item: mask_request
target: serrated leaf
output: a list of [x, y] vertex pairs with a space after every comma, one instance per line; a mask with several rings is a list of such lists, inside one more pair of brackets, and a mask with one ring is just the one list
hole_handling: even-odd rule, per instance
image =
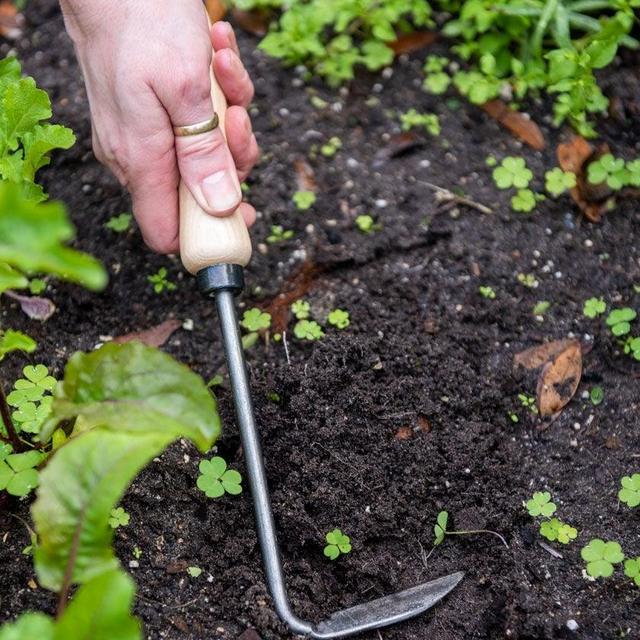
[[33, 181], [37, 170], [49, 164], [50, 158], [46, 155], [55, 149], [68, 149], [75, 143], [76, 137], [70, 129], [60, 125], [44, 124], [46, 125], [37, 125], [30, 131], [26, 132], [22, 138], [22, 144], [24, 148], [23, 179], [29, 181]]
[[50, 118], [52, 114], [49, 97], [45, 91], [37, 88], [34, 78], [26, 77], [11, 83], [7, 86], [1, 101], [3, 116], [0, 120], [0, 130], [10, 150], [15, 150], [18, 145], [19, 138], [32, 129], [42, 120]]
[[5, 263], [0, 263], [0, 293], [9, 289], [16, 289], [27, 288], [29, 280], [21, 273]]
[[12, 330], [8, 330], [3, 333], [0, 331], [0, 360], [1, 362], [5, 355], [13, 351], [23, 351], [27, 353], [33, 352], [37, 347], [37, 342], [22, 332]]

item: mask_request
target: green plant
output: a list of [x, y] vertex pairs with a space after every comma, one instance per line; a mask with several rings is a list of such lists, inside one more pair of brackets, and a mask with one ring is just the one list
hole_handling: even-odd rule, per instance
[[126, 231], [130, 228], [133, 216], [127, 213], [122, 213], [118, 215], [111, 217], [107, 223], [105, 223], [105, 227], [117, 233], [122, 233]]
[[621, 563], [625, 558], [619, 543], [611, 541], [606, 542], [600, 539], [592, 539], [581, 551], [581, 557], [587, 564], [586, 571], [592, 578], [609, 577], [613, 574], [615, 564]]
[[496, 294], [493, 288], [489, 286], [480, 286], [479, 289], [480, 294], [485, 298], [490, 299], [494, 299], [496, 298]]
[[295, 317], [299, 320], [308, 319], [310, 315], [310, 305], [307, 301], [303, 300], [298, 300], [293, 302], [291, 306], [291, 310]]
[[298, 339], [310, 341], [314, 341], [321, 338], [325, 335], [320, 325], [316, 322], [312, 320], [302, 319], [297, 322], [294, 327], [294, 334]]
[[518, 273], [516, 277], [518, 281], [523, 285], [529, 288], [537, 288], [539, 283], [535, 276], [530, 273], [526, 274], [522, 273]]
[[568, 544], [577, 537], [577, 529], [567, 524], [562, 522], [556, 518], [550, 518], [552, 519], [541, 522], [539, 531], [541, 535], [551, 542], [557, 541], [563, 544]]
[[585, 301], [583, 309], [583, 314], [587, 317], [593, 319], [602, 314], [606, 311], [606, 303], [602, 297], [599, 298], [593, 297]]
[[342, 533], [340, 529], [336, 528], [325, 535], [325, 539], [327, 543], [323, 551], [325, 556], [332, 560], [336, 560], [341, 555], [351, 553], [352, 547], [350, 537]]
[[624, 572], [626, 576], [632, 578], [636, 586], [640, 586], [640, 557], [633, 559], [629, 559], [625, 560], [624, 567]]
[[36, 467], [44, 460], [45, 456], [41, 453], [37, 451], [30, 451], [23, 453], [11, 453], [11, 445], [0, 445], [0, 490], [5, 490], [11, 495], [23, 497], [29, 494], [32, 490], [38, 486], [39, 479], [39, 475]]
[[604, 399], [604, 392], [602, 388], [598, 386], [591, 388], [590, 395], [590, 399], [593, 405], [596, 406], [600, 405]]
[[496, 532], [484, 529], [474, 530], [448, 530], [449, 518], [449, 514], [445, 511], [440, 511], [437, 516], [436, 523], [433, 528], [434, 534], [434, 540], [433, 544], [434, 548], [442, 543], [446, 536], [457, 535], [465, 535], [488, 534], [495, 536], [508, 548], [508, 545], [503, 537]]
[[189, 576], [193, 578], [197, 578], [202, 574], [202, 570], [200, 567], [194, 566], [189, 566], [191, 567], [187, 567], [187, 572]]
[[249, 331], [256, 332], [261, 330], [268, 329], [271, 325], [271, 316], [269, 313], [261, 311], [259, 308], [255, 307], [244, 311], [242, 319], [240, 323], [242, 327]]
[[29, 281], [29, 291], [34, 295], [41, 295], [47, 289], [47, 284], [45, 280], [38, 278], [34, 278]]
[[168, 272], [165, 267], [160, 267], [156, 273], [148, 276], [147, 281], [153, 285], [153, 289], [156, 294], [160, 294], [164, 291], [170, 292], [176, 290], [177, 287], [175, 283], [167, 279]]
[[607, 326], [609, 326], [611, 331], [614, 336], [619, 337], [628, 334], [631, 329], [630, 323], [636, 318], [637, 314], [633, 309], [627, 307], [625, 308], [611, 310], [608, 315], [606, 321]]
[[492, 174], [496, 186], [501, 189], [507, 189], [513, 187], [522, 190], [526, 190], [534, 174], [528, 169], [524, 158], [520, 157], [505, 157], [499, 165], [494, 168]]
[[369, 234], [382, 229], [382, 225], [374, 221], [373, 217], [367, 214], [363, 214], [356, 217], [355, 222], [357, 227], [362, 233]]
[[539, 516], [550, 517], [556, 512], [556, 505], [551, 500], [551, 494], [548, 492], [536, 492], [531, 499], [527, 501], [526, 506], [529, 515], [534, 517]]
[[595, 184], [606, 183], [608, 187], [614, 190], [618, 190], [627, 184], [628, 178], [628, 172], [623, 159], [616, 159], [610, 152], [602, 156], [588, 165], [587, 176], [590, 183]]
[[625, 354], [629, 354], [637, 360], [640, 360], [640, 337], [628, 337], [624, 345], [624, 350]]
[[618, 494], [618, 498], [627, 505], [632, 508], [640, 505], [640, 473], [636, 473], [631, 476], [626, 476], [621, 479], [621, 488]]
[[525, 409], [529, 409], [532, 413], [537, 414], [538, 410], [536, 406], [536, 398], [525, 393], [518, 394], [518, 399], [520, 403]]
[[640, 187], [640, 158], [626, 163], [627, 175], [627, 184], [634, 187]]
[[8, 329], [5, 331], [0, 330], [0, 363], [6, 355], [14, 351], [22, 351], [26, 353], [32, 353], [37, 347], [37, 343], [27, 335], [21, 332]]
[[327, 320], [330, 324], [340, 329], [344, 329], [348, 327], [350, 323], [350, 317], [349, 312], [341, 309], [335, 309], [328, 314]]
[[403, 131], [407, 131], [415, 127], [420, 127], [424, 129], [433, 136], [437, 136], [441, 133], [441, 128], [438, 116], [436, 114], [428, 113], [418, 113], [413, 107], [406, 112], [400, 115], [401, 127]]
[[109, 518], [108, 523], [111, 528], [116, 529], [122, 526], [128, 526], [130, 519], [130, 515], [122, 507], [118, 507], [111, 510]]
[[320, 151], [323, 156], [328, 157], [333, 157], [342, 146], [342, 142], [340, 138], [336, 136], [332, 136], [328, 141], [320, 147]]
[[544, 316], [551, 306], [551, 302], [543, 300], [536, 303], [532, 311], [534, 315], [539, 316]]
[[217, 498], [222, 496], [226, 493], [233, 495], [239, 495], [242, 491], [241, 483], [242, 479], [241, 475], [237, 470], [227, 469], [227, 462], [221, 457], [217, 456], [209, 460], [202, 460], [199, 464], [199, 468], [200, 474], [197, 480], [197, 487], [206, 494], [209, 498]]
[[292, 238], [295, 233], [291, 230], [286, 230], [280, 225], [271, 225], [270, 229], [271, 229], [270, 235], [267, 236], [266, 241], [267, 243], [272, 244], [283, 242]]
[[515, 195], [511, 199], [512, 210], [527, 213], [532, 211], [535, 207], [537, 202], [537, 198], [535, 193], [529, 189], [519, 189]]
[[568, 171], [563, 171], [559, 166], [545, 172], [545, 190], [554, 197], [557, 197], [576, 186], [577, 182], [575, 173]]
[[443, 56], [429, 55], [426, 59], [423, 69], [425, 74], [425, 78], [423, 86], [430, 92], [437, 95], [444, 94], [451, 84], [451, 78], [445, 69], [449, 63], [449, 59]]
[[294, 194], [292, 199], [298, 210], [304, 211], [309, 209], [316, 201], [316, 196], [314, 192], [310, 191], [298, 191], [294, 193]]

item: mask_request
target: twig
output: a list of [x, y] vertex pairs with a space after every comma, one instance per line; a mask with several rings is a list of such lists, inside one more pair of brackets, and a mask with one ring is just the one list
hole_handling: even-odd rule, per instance
[[445, 531], [445, 535], [462, 535], [485, 534], [490, 534], [498, 538], [507, 549], [510, 549], [506, 541], [502, 535], [494, 531], [488, 530], [476, 530], [454, 531]]
[[464, 205], [477, 210], [485, 214], [489, 214], [494, 213], [492, 209], [467, 197], [460, 196], [447, 189], [423, 180], [418, 180], [418, 182], [426, 186], [436, 192], [436, 199], [443, 201], [453, 202]]
[[554, 557], [560, 559], [564, 559], [563, 555], [545, 543], [541, 541], [538, 541], [538, 545], [547, 552]]
[[2, 440], [12, 445], [14, 452], [18, 453], [24, 451], [24, 448], [12, 422], [10, 415], [9, 406], [5, 394], [0, 386], [0, 413], [8, 438], [2, 437]]
[[288, 350], [287, 336], [286, 331], [283, 331], [282, 336], [285, 352], [287, 363], [290, 367], [291, 364], [290, 359], [289, 348]]

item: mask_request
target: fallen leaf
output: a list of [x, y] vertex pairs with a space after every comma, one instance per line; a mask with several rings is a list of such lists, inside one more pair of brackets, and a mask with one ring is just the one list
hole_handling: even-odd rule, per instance
[[47, 320], [52, 316], [56, 309], [55, 305], [49, 298], [34, 296], [25, 296], [8, 290], [3, 293], [18, 302], [23, 312], [31, 319], [38, 320], [43, 322]]
[[401, 426], [396, 432], [394, 436], [395, 441], [396, 439], [401, 441], [410, 439], [413, 435], [413, 431], [411, 427], [405, 426]]
[[567, 339], [547, 342], [527, 349], [515, 355], [513, 363], [515, 369], [520, 366], [530, 370], [535, 370], [562, 352], [570, 345], [577, 343], [577, 340]]
[[374, 157], [372, 165], [375, 169], [384, 165], [388, 160], [402, 156], [420, 148], [426, 146], [426, 140], [413, 132], [409, 131], [391, 136], [386, 144], [377, 151]]
[[486, 113], [514, 135], [534, 149], [540, 151], [544, 149], [546, 144], [542, 131], [536, 123], [528, 117], [521, 113], [512, 109], [500, 99], [494, 99], [481, 106]]
[[258, 634], [254, 629], [249, 628], [244, 631], [237, 639], [238, 640], [261, 640], [261, 638]]
[[175, 574], [185, 572], [190, 563], [183, 559], [178, 559], [166, 565], [165, 569], [168, 574]]
[[113, 342], [121, 344], [133, 341], [138, 341], [148, 346], [155, 347], [160, 347], [164, 345], [169, 338], [178, 328], [182, 326], [182, 322], [176, 319], [168, 319], [160, 324], [149, 329], [138, 332], [134, 332], [114, 338]]
[[297, 191], [307, 191], [315, 193], [317, 190], [317, 184], [315, 178], [315, 172], [309, 163], [302, 157], [294, 158], [293, 164], [296, 175]]
[[22, 28], [24, 23], [24, 19], [22, 14], [18, 12], [15, 6], [11, 0], [0, 0], [0, 36], [10, 40], [17, 40], [22, 34]]
[[410, 33], [404, 34], [399, 37], [394, 41], [386, 44], [394, 51], [396, 56], [402, 54], [415, 52], [434, 43], [439, 35], [435, 32], [431, 31], [415, 31]]
[[228, 10], [225, 4], [222, 0], [205, 0], [205, 4], [207, 12], [212, 23], [222, 20]]
[[273, 18], [274, 14], [269, 11], [256, 9], [248, 11], [243, 11], [235, 8], [231, 11], [236, 24], [249, 33], [256, 36], [263, 37], [268, 31], [269, 26]]
[[573, 397], [578, 387], [582, 373], [582, 353], [580, 343], [573, 340], [565, 349], [544, 365], [539, 376], [537, 388], [537, 406], [541, 416], [550, 416], [559, 412]]
[[431, 424], [427, 417], [419, 413], [417, 420], [418, 428], [421, 432], [426, 433], [430, 433], [432, 428]]

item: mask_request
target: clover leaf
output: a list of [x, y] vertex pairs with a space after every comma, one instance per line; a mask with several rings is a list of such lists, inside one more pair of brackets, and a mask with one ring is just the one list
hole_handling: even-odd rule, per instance
[[625, 560], [624, 567], [624, 572], [626, 576], [632, 578], [635, 584], [640, 588], [640, 557], [633, 559], [629, 559]]
[[606, 542], [600, 539], [593, 539], [581, 551], [581, 557], [587, 564], [587, 572], [590, 576], [595, 578], [602, 577], [609, 577], [613, 574], [614, 568], [613, 564], [618, 564], [624, 560], [624, 555], [620, 546], [617, 542], [609, 541]]
[[341, 309], [335, 309], [329, 313], [327, 319], [330, 324], [340, 329], [344, 329], [348, 327], [350, 323], [350, 317], [349, 312]]
[[540, 526], [540, 534], [550, 541], [557, 541], [563, 544], [568, 544], [569, 542], [577, 537], [577, 529], [567, 524], [562, 522], [555, 517], [550, 520], [543, 521]]
[[583, 309], [583, 314], [587, 317], [593, 319], [602, 314], [606, 311], [606, 303], [602, 297], [599, 298], [593, 297], [585, 301]]
[[526, 507], [530, 515], [535, 517], [541, 515], [546, 517], [550, 517], [555, 513], [556, 509], [555, 503], [551, 502], [551, 494], [548, 492], [536, 492], [530, 500], [526, 502]]
[[520, 157], [507, 157], [502, 160], [500, 165], [494, 168], [492, 175], [496, 186], [501, 189], [507, 189], [513, 187], [520, 189], [526, 189], [534, 175], [526, 166], [525, 159]]
[[222, 496], [226, 493], [233, 495], [239, 495], [242, 491], [241, 483], [242, 479], [240, 472], [231, 469], [227, 469], [227, 462], [221, 457], [217, 456], [209, 460], [202, 460], [199, 465], [200, 475], [197, 480], [197, 487], [206, 494], [209, 498], [217, 498]]
[[625, 166], [625, 161], [622, 159], [616, 159], [610, 152], [602, 156], [597, 160], [589, 164], [587, 173], [588, 181], [592, 184], [597, 184], [606, 183], [609, 188], [615, 190], [621, 189], [628, 182], [628, 172]]
[[615, 309], [610, 312], [606, 320], [606, 324], [610, 327], [611, 331], [614, 336], [618, 336], [626, 335], [631, 329], [630, 324], [637, 316], [636, 312], [632, 309], [627, 307], [628, 308]]
[[269, 313], [261, 311], [259, 308], [255, 307], [245, 311], [242, 319], [240, 323], [242, 327], [249, 331], [257, 331], [270, 328], [271, 322], [271, 316]]
[[628, 339], [624, 346], [624, 352], [627, 354], [631, 354], [636, 360], [640, 360], [640, 337], [633, 338], [628, 338]]
[[537, 201], [535, 193], [529, 189], [519, 189], [517, 193], [511, 199], [511, 205], [513, 210], [527, 213], [532, 211], [535, 207]]
[[320, 325], [316, 321], [303, 319], [298, 321], [294, 327], [294, 334], [298, 339], [312, 341], [322, 338], [325, 334]]
[[563, 171], [560, 167], [556, 167], [553, 169], [545, 172], [545, 188], [552, 196], [557, 197], [559, 196], [568, 190], [576, 186], [577, 182], [575, 173], [568, 171]]
[[442, 543], [444, 539], [447, 532], [448, 518], [448, 512], [442, 511], [438, 513], [436, 524], [434, 526], [434, 547]]
[[306, 191], [298, 191], [294, 194], [292, 199], [298, 210], [307, 210], [314, 204], [316, 200], [316, 196], [314, 192], [310, 191]]
[[295, 317], [299, 320], [308, 319], [310, 314], [310, 306], [309, 302], [302, 300], [297, 300], [291, 304], [291, 310]]
[[628, 173], [628, 184], [635, 187], [640, 187], [640, 158], [629, 162], [625, 165]]
[[122, 526], [128, 526], [130, 519], [130, 515], [122, 507], [118, 507], [112, 509], [109, 516], [108, 523], [111, 528], [116, 529]]
[[133, 217], [132, 214], [126, 213], [121, 213], [121, 214], [111, 217], [105, 225], [105, 227], [117, 233], [122, 233], [126, 231], [130, 228], [131, 222]]
[[341, 554], [347, 554], [353, 549], [350, 541], [350, 537], [342, 533], [340, 529], [337, 528], [327, 533], [325, 537], [327, 544], [324, 548], [324, 555], [332, 560], [336, 560]]
[[371, 215], [363, 214], [356, 217], [355, 222], [358, 228], [362, 233], [369, 234], [382, 229], [382, 223], [376, 223]]
[[621, 479], [621, 488], [618, 494], [619, 499], [630, 507], [632, 508], [640, 505], [640, 473], [635, 473], [631, 476], [626, 476]]
[[42, 399], [45, 393], [50, 391], [56, 386], [56, 379], [49, 375], [46, 365], [38, 364], [34, 366], [29, 365], [23, 368], [23, 374], [24, 378], [18, 379], [14, 384], [14, 390], [8, 395], [7, 400], [11, 406], [20, 407], [22, 403], [31, 401], [32, 402], [38, 401]]
[[22, 497], [28, 495], [31, 490], [38, 486], [39, 480], [39, 475], [36, 467], [41, 463], [44, 458], [43, 454], [34, 450], [24, 453], [12, 454], [7, 455], [0, 463], [0, 490], [5, 490], [12, 495]]

